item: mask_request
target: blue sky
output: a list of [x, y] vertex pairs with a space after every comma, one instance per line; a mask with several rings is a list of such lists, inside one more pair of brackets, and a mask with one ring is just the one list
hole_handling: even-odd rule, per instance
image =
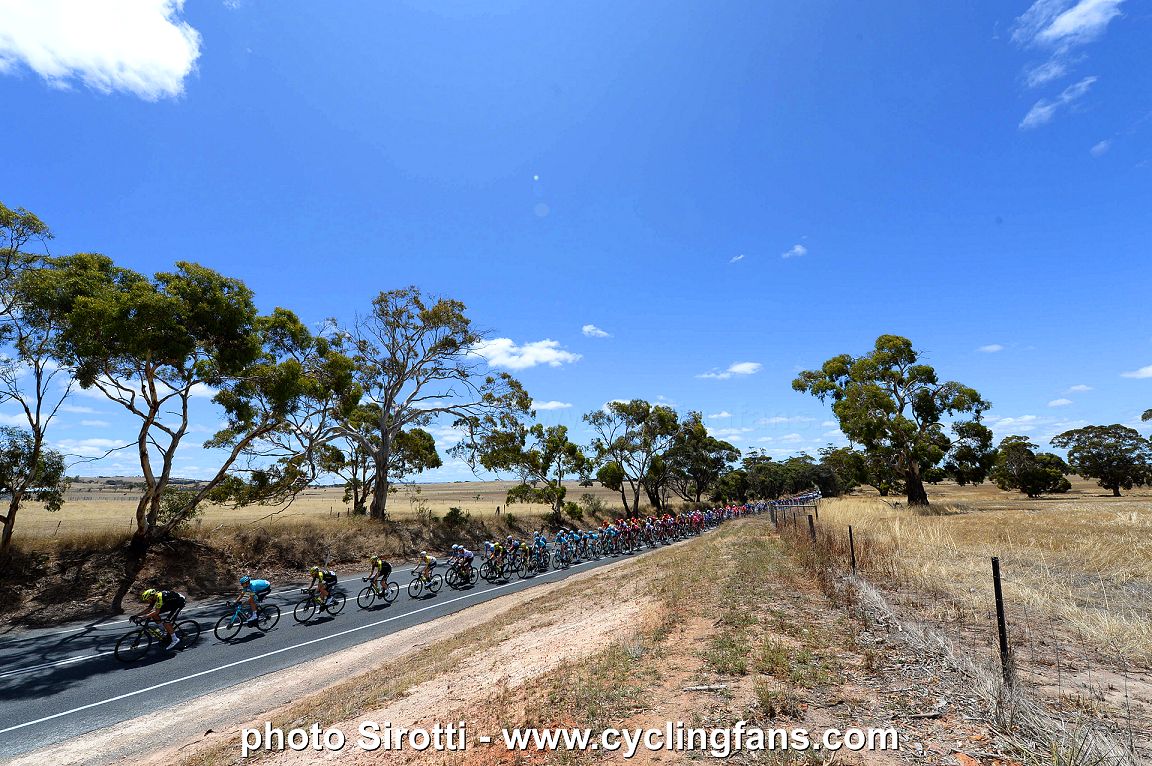
[[[1, 201], [38, 212], [56, 231], [52, 252], [100, 251], [139, 271], [164, 270], [177, 260], [195, 260], [245, 280], [265, 310], [284, 305], [310, 321], [353, 318], [378, 291], [412, 284], [462, 300], [496, 341], [493, 361], [512, 369], [538, 401], [570, 406], [541, 411], [541, 419], [581, 428], [580, 415], [611, 399], [641, 397], [703, 411], [712, 430], [738, 445], [783, 455], [841, 441], [824, 405], [789, 388], [795, 373], [840, 352], [864, 353], [881, 332], [908, 335], [943, 376], [973, 385], [994, 403], [989, 419], [999, 436], [1020, 432], [1040, 440], [1086, 422], [1135, 424], [1152, 402], [1152, 326], [1148, 312], [1152, 234], [1152, 12], [1135, 0], [944, 3], [610, 2], [310, 2], [142, 0], [117, 9], [96, 0], [0, 0]], [[57, 447], [91, 455], [130, 436], [132, 424], [101, 399], [78, 395], [52, 434]], [[127, 455], [76, 466], [81, 474], [133, 473]], [[190, 445], [176, 466], [185, 476], [206, 473], [212, 458]], [[427, 478], [468, 478], [455, 463]], [[206, 399], [198, 412], [205, 432], [216, 422]]]

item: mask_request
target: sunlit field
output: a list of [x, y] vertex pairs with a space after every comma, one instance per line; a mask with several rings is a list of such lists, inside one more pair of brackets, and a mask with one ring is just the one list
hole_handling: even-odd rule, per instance
[[893, 580], [913, 590], [939, 595], [941, 609], [949, 604], [980, 613], [988, 608], [991, 556], [1001, 557], [1006, 600], [1016, 609], [1016, 620], [1056, 619], [1067, 633], [1119, 655], [1149, 663], [1152, 655], [1152, 490], [1135, 490], [1118, 499], [1087, 481], [1074, 480], [1071, 493], [1032, 500], [986, 486], [975, 488], [939, 487], [930, 493], [943, 515], [919, 515], [896, 503], [900, 498], [856, 497], [826, 501], [821, 508], [820, 520], [825, 529], [852, 526], [866, 551], [861, 564], [866, 575]]
[[[102, 478], [75, 482], [69, 490], [64, 508], [54, 514], [31, 502], [22, 509], [17, 521], [16, 540], [29, 542], [39, 539], [101, 533], [130, 532], [135, 526], [134, 513], [139, 492], [128, 488], [104, 484]], [[517, 515], [539, 515], [548, 512], [548, 505], [516, 504], [506, 509], [506, 493], [516, 482], [496, 482], [439, 483], [401, 487], [389, 500], [389, 515], [397, 519], [414, 518], [421, 504], [438, 517], [455, 506], [477, 518], [495, 516], [498, 506], [501, 512], [508, 510]], [[256, 506], [237, 508], [210, 505], [195, 523], [203, 529], [223, 525], [273, 524], [320, 520], [348, 515], [350, 506], [343, 502], [343, 488], [311, 488], [287, 506]], [[576, 482], [566, 483], [568, 501], [578, 502], [583, 494], [591, 493], [607, 504], [619, 505], [619, 494], [598, 486], [582, 487]]]

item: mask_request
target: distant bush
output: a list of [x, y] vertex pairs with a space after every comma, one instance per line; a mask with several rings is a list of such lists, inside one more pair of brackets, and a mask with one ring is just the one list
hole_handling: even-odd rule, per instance
[[606, 507], [602, 499], [597, 496], [590, 493], [583, 493], [580, 499], [579, 505], [585, 513], [593, 515], [598, 515], [604, 512]]
[[573, 520], [578, 522], [582, 520], [584, 516], [584, 511], [578, 504], [571, 502], [567, 502], [564, 506], [564, 513]]
[[443, 519], [444, 524], [450, 526], [461, 526], [467, 523], [470, 519], [470, 514], [457, 507], [450, 507]]

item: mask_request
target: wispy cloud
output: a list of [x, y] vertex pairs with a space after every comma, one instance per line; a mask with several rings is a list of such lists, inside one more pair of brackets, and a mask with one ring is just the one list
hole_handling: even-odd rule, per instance
[[1111, 141], [1107, 139], [1098, 142], [1089, 149], [1089, 153], [1094, 157], [1099, 157], [1108, 152], [1111, 146]]
[[745, 258], [745, 254], [740, 254], [732, 257], [729, 261], [730, 264], [739, 262]]
[[733, 415], [726, 410], [716, 413], [710, 414], [706, 416], [709, 419], [725, 419], [729, 418]]
[[[774, 425], [788, 423], [800, 423], [813, 422], [815, 418], [804, 416], [773, 416], [762, 418], [756, 422], [761, 425]], [[831, 424], [836, 426], [836, 423]]]
[[103, 94], [122, 90], [149, 101], [180, 96], [200, 54], [201, 35], [182, 18], [184, 0], [136, 0], [132, 2], [78, 2], [74, 0], [37, 0], [33, 2], [0, 2], [0, 73], [12, 73], [26, 66], [54, 87], [67, 88], [75, 81]]
[[781, 257], [786, 259], [796, 257], [800, 257], [805, 256], [808, 252], [807, 247], [802, 244], [797, 243], [788, 250], [781, 254]]
[[1004, 350], [1004, 346], [1000, 344], [988, 344], [978, 348], [977, 351], [984, 353], [996, 353]]
[[63, 413], [84, 414], [96, 414], [96, 410], [90, 407], [65, 403], [60, 405], [59, 411]]
[[611, 337], [610, 333], [609, 333], [593, 324], [585, 324], [582, 328], [582, 334], [588, 337], [603, 338]]
[[571, 408], [573, 404], [554, 400], [550, 401], [542, 401], [544, 402], [533, 401], [531, 406], [532, 410], [545, 411]]
[[80, 425], [86, 427], [106, 428], [110, 426], [110, 423], [106, 421], [93, 419], [84, 419], [80, 421]]
[[1019, 125], [1019, 129], [1026, 130], [1035, 128], [1050, 122], [1058, 111], [1075, 103], [1085, 95], [1098, 78], [1094, 76], [1088, 76], [1064, 89], [1058, 96], [1052, 99], [1041, 99], [1036, 102], [1025, 116]]
[[1065, 52], [1072, 48], [1095, 41], [1102, 35], [1111, 21], [1120, 15], [1120, 7], [1125, 0], [1037, 0], [1017, 19], [1012, 38], [1017, 44], [1027, 47], [1046, 47]]
[[1085, 392], [1093, 390], [1091, 386], [1083, 384], [1078, 384], [1072, 386], [1067, 389], [1067, 392], [1072, 393], [1076, 393]]
[[1073, 404], [1072, 400], [1065, 398], [1059, 398], [1048, 402], [1048, 407], [1062, 407], [1067, 406]]
[[491, 366], [518, 370], [531, 368], [540, 365], [559, 367], [564, 364], [578, 361], [582, 356], [560, 348], [559, 342], [548, 339], [518, 345], [508, 338], [494, 338], [484, 341], [473, 348], [474, 353], [486, 359]]
[[709, 435], [714, 438], [726, 440], [731, 442], [743, 440], [745, 434], [752, 431], [754, 429], [743, 427], [745, 428], [707, 428]]
[[1152, 365], [1148, 365], [1137, 370], [1121, 373], [1121, 376], [1127, 378], [1132, 378], [1141, 379], [1152, 378]]
[[727, 379], [737, 375], [750, 375], [759, 371], [763, 366], [757, 362], [738, 362], [733, 364], [723, 371], [712, 371], [697, 375], [698, 378], [713, 379]]

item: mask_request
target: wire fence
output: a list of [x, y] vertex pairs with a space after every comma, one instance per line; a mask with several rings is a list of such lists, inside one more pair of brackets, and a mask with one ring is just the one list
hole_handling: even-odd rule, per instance
[[[1017, 580], [1013, 567], [995, 557], [988, 561], [986, 586], [958, 596], [943, 585], [936, 588], [911, 587], [899, 570], [899, 557], [891, 555], [890, 541], [874, 539], [849, 526], [820, 522], [817, 500], [771, 504], [768, 511], [779, 535], [797, 549], [829, 587], [865, 587], [879, 592], [901, 622], [914, 621], [928, 628], [947, 646], [956, 666], [991, 682], [990, 691], [1001, 701], [1010, 697], [1017, 707], [1026, 699], [1038, 706], [1032, 716], [1043, 715], [1054, 736], [1050, 746], [1063, 748], [1067, 760], [1057, 760], [1054, 752], [1045, 763], [1124, 764], [1147, 763], [1152, 756], [1152, 673], [1118, 648], [1103, 647], [1082, 629], [1011, 596], [1028, 584]], [[1108, 610], [1108, 591], [1101, 585], [1104, 611]], [[1013, 720], [1000, 722], [1010, 728]]]

